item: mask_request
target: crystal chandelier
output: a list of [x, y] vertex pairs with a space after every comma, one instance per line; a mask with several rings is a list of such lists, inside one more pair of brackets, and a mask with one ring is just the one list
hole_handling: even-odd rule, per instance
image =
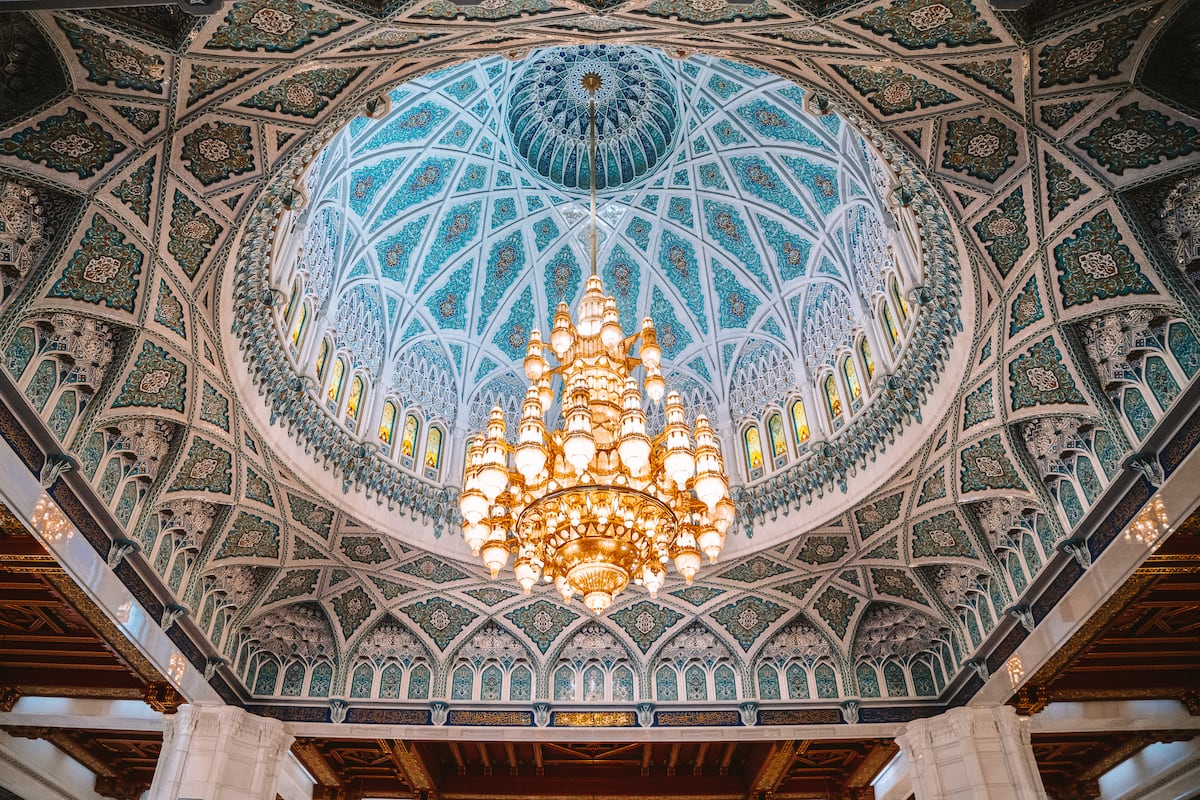
[[[724, 465], [710, 421], [701, 413], [691, 429], [679, 394], [665, 394], [665, 429], [652, 439], [648, 434], [642, 391], [632, 371], [642, 366], [644, 392], [654, 402], [662, 401], [666, 387], [660, 367], [661, 353], [652, 319], [643, 319], [640, 333], [624, 335], [614, 297], [606, 296], [597, 272], [595, 92], [603, 85], [601, 76], [591, 71], [580, 80], [589, 97], [591, 212], [591, 272], [573, 324], [566, 302], [558, 304], [547, 348], [538, 331], [532, 330], [523, 367], [530, 384], [525, 397], [515, 448], [507, 442], [505, 416], [499, 405], [491, 411], [485, 435], [475, 436], [468, 448], [460, 503], [464, 540], [495, 577], [513, 555], [515, 577], [527, 595], [540, 578], [553, 584], [566, 602], [576, 595], [597, 615], [631, 582], [645, 586], [653, 598], [666, 581], [666, 564], [671, 563], [690, 585], [705, 555], [715, 564], [734, 516]], [[560, 377], [563, 429], [548, 430], [544, 420], [554, 401], [552, 379]], [[548, 363], [545, 350], [552, 351], [558, 366]]]

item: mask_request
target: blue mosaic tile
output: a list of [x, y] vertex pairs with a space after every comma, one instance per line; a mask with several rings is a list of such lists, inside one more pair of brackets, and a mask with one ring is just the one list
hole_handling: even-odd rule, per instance
[[553, 603], [540, 599], [505, 614], [505, 617], [518, 626], [535, 644], [541, 653], [545, 654], [553, 642], [567, 626], [579, 618], [578, 614], [564, 607], [559, 603]]
[[612, 613], [611, 619], [625, 631], [638, 647], [643, 654], [647, 653], [652, 645], [669, 629], [683, 619], [683, 615], [674, 610], [659, 603], [643, 600]]
[[135, 245], [126, 243], [126, 236], [99, 214], [95, 214], [77, 249], [71, 257], [62, 274], [49, 290], [50, 297], [78, 300], [119, 310], [132, 311], [139, 287], [138, 277], [142, 270], [143, 254]]
[[111, 407], [154, 407], [183, 412], [186, 402], [187, 380], [187, 367], [184, 362], [172, 356], [164, 349], [148, 341], [143, 341], [141, 350], [117, 397]]
[[784, 607], [762, 598], [747, 596], [718, 610], [712, 614], [713, 619], [725, 628], [738, 642], [744, 651], [748, 651], [760, 635], [787, 611]]
[[101, 126], [87, 120], [85, 113], [69, 107], [62, 114], [47, 117], [33, 126], [24, 128], [5, 139], [0, 139], [0, 154], [13, 156], [30, 162], [42, 164], [59, 172], [76, 174], [79, 178], [90, 178], [127, 147]]

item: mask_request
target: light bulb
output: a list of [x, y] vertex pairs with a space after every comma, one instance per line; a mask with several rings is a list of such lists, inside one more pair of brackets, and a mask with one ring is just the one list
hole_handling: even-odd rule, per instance
[[642, 321], [640, 357], [644, 366], [649, 370], [655, 370], [659, 368], [661, 360], [662, 351], [657, 341], [656, 330], [650, 317], [646, 317]]
[[[490, 538], [481, 549], [482, 560], [490, 572], [492, 578], [497, 577], [500, 571], [506, 564], [509, 556], [509, 549], [503, 539]], [[495, 536], [496, 529], [492, 530], [492, 536]]]
[[548, 365], [542, 353], [543, 347], [539, 329], [533, 329], [530, 334], [527, 350], [527, 354], [524, 361], [524, 368], [526, 376], [530, 381], [538, 381]]
[[705, 527], [701, 532], [698, 538], [698, 544], [701, 551], [709, 558], [710, 564], [715, 564], [718, 557], [723, 549], [725, 541], [725, 535], [717, 530], [715, 527]]
[[483, 492], [478, 489], [468, 489], [460, 494], [460, 512], [465, 521], [469, 524], [478, 524], [487, 514], [491, 505]]
[[528, 559], [523, 558], [514, 563], [514, 573], [518, 584], [522, 586], [523, 590], [526, 595], [530, 594], [533, 586], [536, 585], [540, 571], [537, 566]]
[[469, 522], [463, 526], [463, 538], [473, 555], [478, 556], [481, 548], [486, 539], [489, 532], [489, 527], [477, 521], [475, 522]]
[[691, 584], [701, 565], [701, 553], [692, 547], [679, 549], [674, 558], [675, 569], [683, 576], [687, 584]]
[[556, 311], [550, 339], [551, 348], [561, 361], [574, 342], [575, 336], [566, 302], [560, 302]]
[[589, 591], [583, 598], [584, 605], [596, 615], [598, 615], [611, 606], [613, 601], [613, 596], [608, 591]]
[[659, 402], [663, 398], [666, 386], [665, 381], [662, 376], [657, 367], [647, 367], [644, 384], [647, 396], [654, 402]]
[[665, 572], [657, 568], [652, 563], [647, 563], [644, 568], [641, 579], [644, 586], [652, 598], [657, 597], [657, 592], [661, 589], [665, 582]]
[[624, 339], [620, 324], [618, 311], [614, 299], [606, 298], [603, 315], [603, 320], [600, 332], [601, 342], [607, 349], [612, 350]]

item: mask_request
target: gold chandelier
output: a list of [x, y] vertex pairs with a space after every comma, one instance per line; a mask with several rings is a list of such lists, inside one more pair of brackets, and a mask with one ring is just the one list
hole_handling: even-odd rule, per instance
[[[505, 416], [499, 405], [491, 411], [485, 435], [475, 436], [468, 448], [460, 503], [464, 540], [495, 577], [513, 555], [515, 577], [527, 595], [540, 578], [553, 583], [566, 602], [576, 595], [597, 615], [631, 582], [644, 585], [653, 598], [665, 582], [668, 562], [691, 584], [705, 554], [715, 564], [735, 512], [716, 436], [708, 419], [701, 413], [690, 430], [681, 398], [675, 391], [665, 395], [665, 430], [649, 438], [642, 392], [632, 372], [641, 366], [645, 394], [654, 402], [662, 401], [666, 387], [661, 370], [661, 353], [652, 319], [644, 318], [640, 333], [624, 335], [614, 297], [606, 296], [597, 272], [595, 92], [602, 86], [602, 77], [589, 71], [580, 81], [589, 95], [591, 214], [591, 272], [573, 324], [566, 302], [558, 304], [547, 349], [538, 330], [532, 330], [523, 367], [530, 384], [525, 397], [515, 448], [507, 442]], [[544, 420], [554, 401], [552, 378], [560, 377], [563, 429], [548, 430]], [[559, 362], [552, 368], [544, 353], [548, 348]], [[637, 357], [630, 356], [635, 344], [641, 344]]]

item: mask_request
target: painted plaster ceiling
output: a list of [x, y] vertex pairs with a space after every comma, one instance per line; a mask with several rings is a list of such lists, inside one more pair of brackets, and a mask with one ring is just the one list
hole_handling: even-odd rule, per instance
[[[364, 370], [373, 388], [452, 428], [450, 448], [461, 451], [466, 434], [482, 429], [493, 404], [505, 406], [514, 435], [525, 388], [520, 367], [531, 328], [547, 332], [557, 303], [575, 304], [589, 269], [590, 225], [586, 192], [587, 98], [577, 85], [584, 71], [597, 71], [607, 82], [597, 98], [600, 181], [598, 271], [617, 300], [624, 329], [634, 332], [645, 315], [656, 320], [674, 387], [719, 424], [733, 453], [737, 423], [785, 400], [798, 384], [813, 385], [873, 320], [872, 301], [882, 295], [885, 269], [894, 272], [881, 196], [893, 179], [854, 130], [833, 113], [817, 117], [803, 110], [804, 90], [767, 72], [709, 58], [673, 60], [646, 48], [602, 46], [541, 51], [517, 62], [495, 56], [423, 77], [390, 92], [391, 112], [376, 120], [358, 117], [325, 148], [306, 177], [309, 205], [290, 234], [303, 249], [296, 263], [274, 267], [297, 275], [315, 310], [307, 338], [331, 328], [334, 350], [348, 352], [351, 368]], [[945, 335], [935, 325], [920, 325], [931, 345]], [[439, 482], [458, 484], [457, 458]], [[290, 253], [286, 240], [274, 253]]]
[[[1141, 79], [1156, 40], [1186, 8], [1183, 2], [1090, 3], [1034, 20], [998, 14], [969, 0], [816, 3], [618, 4], [603, 16], [538, 0], [461, 7], [440, 1], [401, 7], [250, 0], [198, 21], [113, 12], [44, 12], [0, 17], [4, 41], [21, 41], [0, 90], [0, 142], [3, 368], [50, 439], [80, 463], [71, 483], [104, 510], [102, 523], [79, 530], [105, 552], [110, 537], [136, 542], [142, 572], [120, 568], [147, 608], [178, 608], [164, 619], [222, 692], [307, 720], [347, 711], [351, 720], [531, 725], [537, 701], [568, 709], [589, 699], [632, 717], [639, 703], [656, 704], [659, 724], [834, 722], [857, 709], [859, 719], [906, 719], [972, 692], [986, 668], [1046, 612], [1039, 580], [1061, 593], [1118, 531], [1092, 530], [1087, 520], [1200, 367], [1194, 259], [1198, 112]], [[952, 262], [963, 277], [960, 297], [937, 283], [910, 294], [918, 319], [966, 321], [947, 360], [925, 359], [935, 391], [905, 396], [919, 441], [907, 457], [898, 443], [853, 459], [874, 487], [839, 513], [823, 513], [843, 492], [832, 472], [817, 487], [787, 468], [742, 487], [740, 537], [786, 528], [788, 536], [709, 570], [693, 587], [674, 586], [655, 602], [633, 591], [599, 621], [544, 596], [525, 597], [454, 557], [452, 525], [414, 544], [453, 498], [447, 486], [386, 471], [334, 421], [303, 416], [312, 396], [279, 345], [279, 314], [288, 293], [238, 260], [265, 252], [300, 210], [306, 172], [321, 150], [359, 140], [338, 131], [400, 84], [498, 65], [515, 80], [520, 57], [583, 37], [729, 58], [654, 62], [679, 87], [684, 62], [698, 65], [701, 96], [714, 76], [737, 81], [746, 97], [775, 98], [771, 79], [732, 65], [738, 61], [789, 79], [835, 114], [803, 127], [837, 153], [854, 154], [848, 128], [860, 130], [899, 178], [901, 199], [922, 229], [927, 264]], [[780, 316], [781, 345], [805, 352], [777, 298], [705, 229], [693, 135], [733, 163], [696, 107], [681, 98], [672, 147], [606, 199], [642, 216], [644, 198], [659, 192], [653, 236], [672, 230], [732, 273], [760, 302], [744, 328], [722, 328], [711, 283], [701, 295], [706, 316], [676, 305], [678, 324], [695, 337], [682, 365], [704, 357], [716, 388], [725, 385], [724, 361], [706, 345], [764, 335], [769, 308]], [[733, 204], [787, 219], [842, 268], [813, 196], [759, 148], [814, 221], [811, 229], [748, 194], [733, 171], [722, 172]], [[578, 246], [558, 208], [535, 213], [519, 203], [520, 231], [535, 262], [537, 221], [554, 219], [562, 246]], [[461, 180], [488, 119], [454, 102], [452, 117], [474, 127], [471, 151], [454, 150]], [[514, 198], [579, 198], [578, 193], [517, 177]], [[490, 246], [493, 184], [481, 192], [476, 258]], [[668, 196], [692, 198], [692, 230], [670, 223]], [[651, 303], [660, 265], [646, 255], [637, 303]], [[404, 295], [408, 316], [436, 326], [428, 304]], [[641, 259], [624, 222], [605, 239]], [[371, 251], [361, 250], [373, 287], [386, 289]], [[545, 312], [545, 286], [526, 276], [537, 314]], [[671, 186], [680, 153], [688, 162], [689, 187]], [[491, 51], [515, 58], [455, 67]], [[481, 156], [494, 182], [501, 165]], [[386, 125], [373, 118], [359, 136]]]

